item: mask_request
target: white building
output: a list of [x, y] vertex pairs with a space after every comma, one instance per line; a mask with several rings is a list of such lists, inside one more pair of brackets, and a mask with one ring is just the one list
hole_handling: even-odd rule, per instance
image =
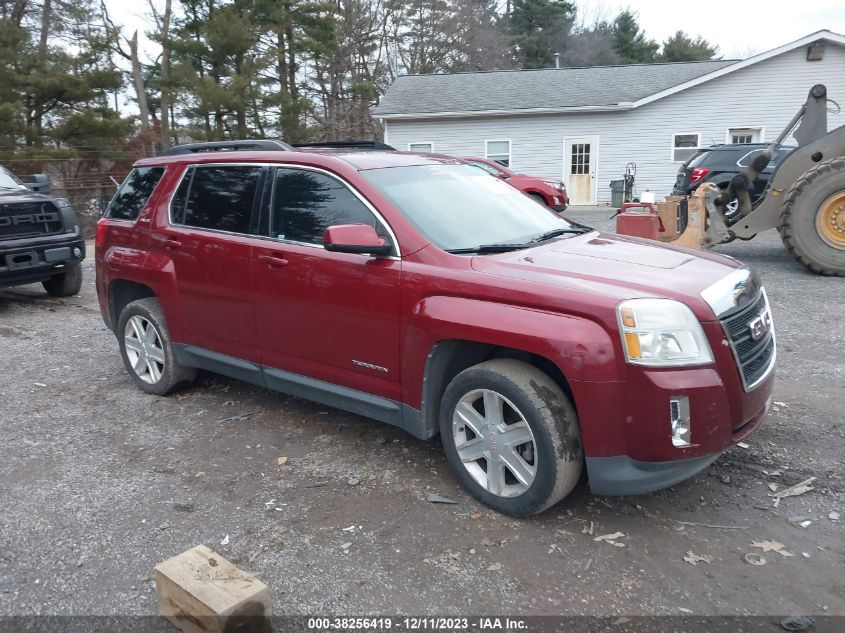
[[[659, 200], [671, 191], [679, 166], [699, 148], [722, 143], [772, 141], [798, 110], [814, 83], [826, 84], [829, 98], [845, 106], [845, 35], [822, 31], [748, 59], [639, 65], [399, 76], [373, 113], [384, 124], [385, 142], [400, 150], [435, 152], [458, 156], [486, 156], [509, 165], [514, 171], [549, 178], [564, 178], [573, 205], [603, 204], [610, 201], [609, 181], [621, 178], [629, 161], [637, 164], [636, 190], [653, 190]], [[845, 112], [829, 113], [829, 128], [845, 124]]]

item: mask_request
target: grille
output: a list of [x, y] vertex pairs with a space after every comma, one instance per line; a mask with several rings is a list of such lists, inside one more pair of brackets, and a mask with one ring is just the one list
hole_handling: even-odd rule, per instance
[[[761, 291], [757, 299], [751, 304], [737, 313], [723, 319], [722, 324], [730, 343], [742, 377], [745, 389], [749, 390], [756, 386], [771, 370], [776, 348], [774, 330], [771, 326], [771, 315], [765, 293]], [[759, 318], [767, 318], [769, 326], [761, 336], [755, 340], [753, 332], [753, 326]]]
[[5, 239], [47, 235], [61, 232], [63, 228], [61, 213], [55, 205], [49, 202], [36, 202], [34, 203], [14, 203], [0, 205], [0, 239]]

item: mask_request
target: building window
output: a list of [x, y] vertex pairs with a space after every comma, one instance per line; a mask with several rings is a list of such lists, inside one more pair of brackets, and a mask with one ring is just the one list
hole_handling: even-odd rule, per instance
[[675, 133], [672, 138], [672, 161], [680, 163], [684, 162], [696, 154], [700, 146], [700, 133]]
[[591, 144], [587, 143], [572, 143], [571, 148], [570, 175], [584, 175], [590, 173], [591, 151]]
[[494, 161], [506, 167], [510, 167], [511, 159], [511, 144], [509, 140], [489, 140], [485, 142], [485, 157], [490, 160]]
[[433, 143], [429, 142], [422, 142], [420, 143], [408, 143], [408, 151], [418, 153], [433, 153]]
[[763, 142], [763, 128], [729, 128], [727, 135], [726, 142], [734, 144], [746, 144]]

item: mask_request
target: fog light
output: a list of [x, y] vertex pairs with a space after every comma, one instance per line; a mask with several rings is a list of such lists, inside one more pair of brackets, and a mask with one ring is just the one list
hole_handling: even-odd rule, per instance
[[76, 258], [80, 257], [82, 253], [81, 249], [78, 247], [74, 247], [72, 253], [73, 251], [73, 256]]
[[691, 445], [690, 413], [688, 397], [682, 396], [677, 396], [670, 399], [670, 417], [672, 442], [675, 447], [682, 447]]

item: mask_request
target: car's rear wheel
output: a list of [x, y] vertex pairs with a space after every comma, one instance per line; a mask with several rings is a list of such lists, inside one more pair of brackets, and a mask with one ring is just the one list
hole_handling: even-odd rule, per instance
[[578, 482], [583, 462], [581, 441], [576, 412], [561, 388], [546, 374], [529, 364], [513, 359], [494, 359], [464, 370], [454, 378], [447, 388], [441, 404], [440, 419], [441, 438], [450, 467], [462, 485], [482, 503], [500, 512], [514, 516], [527, 516], [541, 512], [564, 498]]
[[118, 323], [117, 333], [122, 357], [126, 368], [136, 385], [145, 392], [160, 395], [164, 395], [193, 380], [196, 373], [195, 369], [183, 366], [177, 362], [164, 317], [157, 300], [153, 298], [146, 298], [131, 302], [122, 310]]
[[49, 279], [42, 282], [42, 285], [47, 293], [51, 296], [60, 297], [74, 296], [80, 292], [82, 284], [82, 271], [81, 264], [77, 263], [71, 265], [62, 273], [54, 276]]

